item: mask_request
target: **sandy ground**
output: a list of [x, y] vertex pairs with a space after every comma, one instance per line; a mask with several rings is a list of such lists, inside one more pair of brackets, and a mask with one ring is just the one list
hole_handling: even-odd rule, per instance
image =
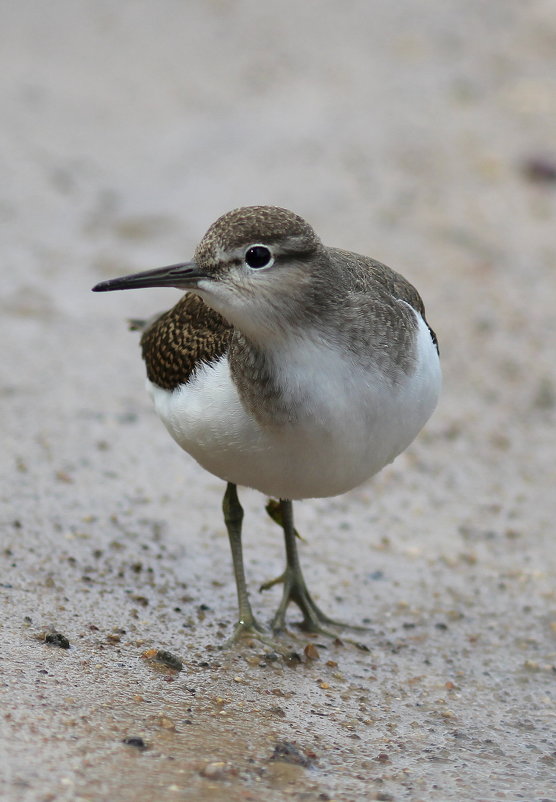
[[[10, 802], [166, 800], [556, 800], [555, 405], [556, 191], [549, 164], [556, 140], [556, 18], [551, 0], [475, 0], [264, 2], [31, 0], [3, 5], [0, 83], [2, 97], [0, 210], [3, 232], [1, 315], [1, 504], [0, 796]], [[441, 344], [445, 383], [440, 409], [411, 449], [374, 480], [344, 497], [297, 504], [297, 524], [307, 541], [301, 548], [308, 582], [320, 604], [340, 618], [370, 624], [359, 645], [307, 638], [293, 626], [281, 642], [298, 655], [276, 660], [259, 643], [221, 651], [235, 617], [235, 593], [220, 506], [223, 486], [175, 447], [149, 406], [137, 342], [123, 321], [165, 309], [179, 297], [174, 290], [93, 296], [89, 288], [102, 278], [186, 259], [209, 224], [229, 207], [266, 202], [290, 207], [311, 221], [326, 243], [371, 254], [404, 273], [419, 287]], [[244, 491], [247, 567], [255, 609], [268, 620], [279, 599], [279, 588], [258, 595], [257, 584], [282, 570], [283, 544], [257, 493]], [[184, 662], [180, 673], [141, 655], [155, 649], [170, 651]], [[69, 650], [44, 641], [55, 630], [69, 640]], [[532, 157], [546, 160], [534, 171], [523, 169]]]

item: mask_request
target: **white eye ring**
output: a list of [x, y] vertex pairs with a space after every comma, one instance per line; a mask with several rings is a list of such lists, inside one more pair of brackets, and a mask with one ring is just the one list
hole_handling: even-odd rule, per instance
[[270, 267], [274, 262], [274, 256], [270, 248], [263, 244], [253, 244], [245, 251], [244, 260], [245, 264], [250, 268], [256, 270]]

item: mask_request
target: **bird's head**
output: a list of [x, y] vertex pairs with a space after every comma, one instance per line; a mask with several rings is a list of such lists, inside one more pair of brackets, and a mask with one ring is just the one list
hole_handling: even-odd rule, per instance
[[315, 292], [315, 278], [318, 284], [318, 266], [327, 259], [326, 250], [309, 224], [296, 214], [278, 207], [253, 206], [236, 209], [225, 214], [212, 224], [199, 244], [191, 261], [100, 282], [92, 290], [106, 291], [150, 287], [171, 287], [194, 292], [233, 325], [247, 335], [264, 331], [272, 332], [292, 325]]

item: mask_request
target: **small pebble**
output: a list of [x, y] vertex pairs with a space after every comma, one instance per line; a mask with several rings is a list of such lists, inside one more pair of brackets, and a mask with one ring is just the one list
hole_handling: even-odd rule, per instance
[[200, 771], [200, 775], [206, 779], [217, 780], [221, 780], [225, 779], [228, 773], [228, 768], [226, 762], [213, 762], [208, 764]]
[[127, 737], [123, 739], [123, 743], [129, 746], [131, 746], [141, 750], [146, 749], [146, 745], [143, 739], [140, 737], [131, 736], [133, 737]]
[[310, 758], [302, 752], [300, 750], [295, 743], [285, 741], [277, 743], [271, 756], [270, 760], [279, 760], [309, 768], [312, 762]]
[[317, 648], [314, 644], [310, 643], [305, 646], [304, 651], [305, 656], [309, 660], [316, 660], [320, 659], [320, 654]]
[[64, 649], [70, 649], [70, 643], [67, 637], [58, 632], [51, 632], [46, 634], [44, 641], [46, 643], [53, 646]]
[[161, 650], [152, 648], [145, 651], [141, 655], [144, 659], [157, 662], [167, 667], [179, 672], [183, 669], [183, 663], [181, 659], [170, 652], [165, 650]]

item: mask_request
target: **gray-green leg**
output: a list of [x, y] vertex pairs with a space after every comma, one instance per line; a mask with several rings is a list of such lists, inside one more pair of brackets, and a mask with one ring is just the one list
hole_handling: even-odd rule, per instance
[[327, 631], [324, 625], [330, 625], [343, 626], [323, 613], [316, 604], [309, 593], [301, 569], [297, 550], [296, 533], [293, 522], [293, 506], [290, 500], [280, 500], [280, 512], [279, 516], [269, 510], [269, 514], [282, 526], [284, 532], [286, 555], [287, 560], [285, 569], [282, 575], [276, 579], [261, 585], [261, 590], [267, 589], [278, 583], [283, 583], [284, 587], [281, 601], [277, 611], [272, 621], [273, 631], [279, 631], [285, 628], [285, 615], [290, 602], [294, 602], [299, 608], [303, 614], [302, 628], [308, 631], [317, 632], [335, 637], [335, 633]]
[[244, 569], [241, 536], [242, 523], [244, 513], [238, 498], [236, 485], [228, 482], [223, 501], [223, 512], [229, 538], [238, 597], [239, 618], [232, 637], [229, 641], [234, 641], [243, 634], [250, 634], [257, 637], [263, 630], [254, 617], [248, 595]]

